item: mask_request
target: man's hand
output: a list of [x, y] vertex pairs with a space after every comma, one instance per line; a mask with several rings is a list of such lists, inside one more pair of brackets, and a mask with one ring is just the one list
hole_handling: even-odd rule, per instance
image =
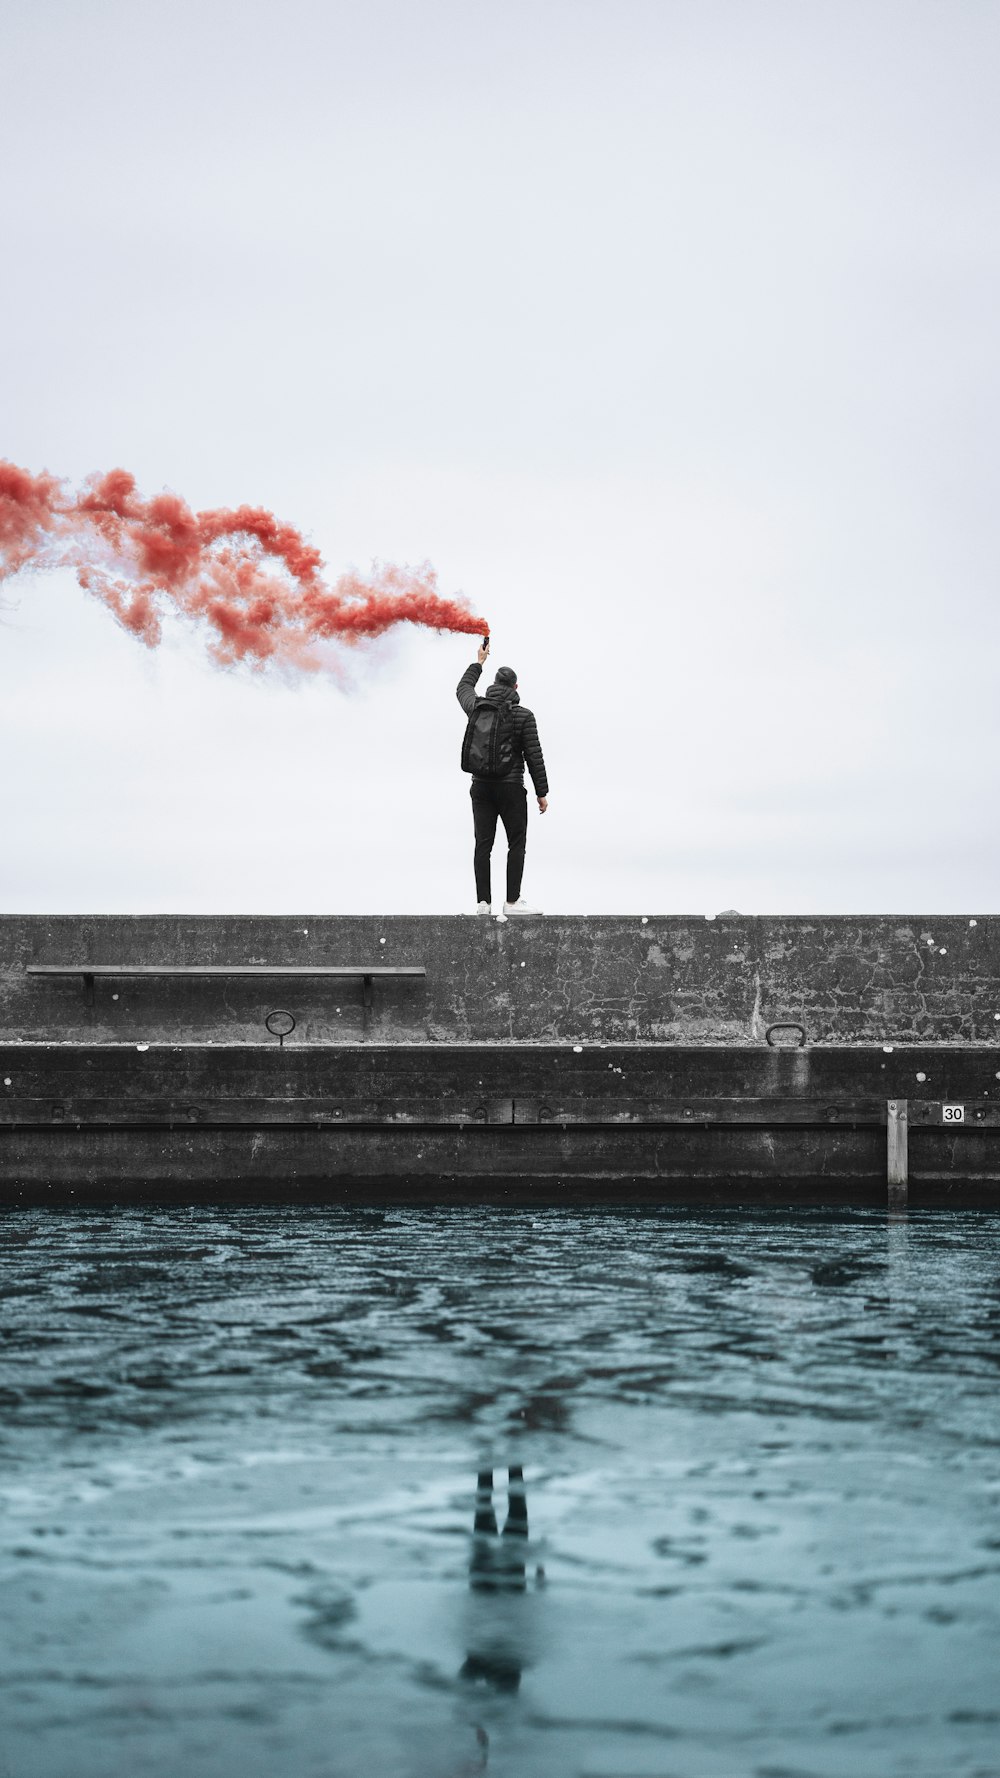
[[485, 664], [489, 651], [488, 643], [480, 643], [477, 656], [478, 663], [481, 665]]
[[539, 812], [543, 814], [547, 811], [548, 805], [548, 796], [537, 798]]

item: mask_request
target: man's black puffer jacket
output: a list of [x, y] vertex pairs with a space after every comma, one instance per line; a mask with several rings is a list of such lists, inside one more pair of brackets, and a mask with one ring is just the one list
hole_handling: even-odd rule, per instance
[[[498, 779], [473, 779], [473, 782], [500, 783], [523, 783], [525, 764], [530, 772], [536, 796], [545, 797], [548, 793], [548, 782], [534, 714], [522, 705], [514, 688], [494, 682], [483, 695], [490, 702], [510, 704], [513, 729], [514, 762], [509, 773]], [[464, 673], [457, 689], [458, 700], [465, 714], [470, 715], [477, 700], [476, 687], [483, 669], [475, 662]]]

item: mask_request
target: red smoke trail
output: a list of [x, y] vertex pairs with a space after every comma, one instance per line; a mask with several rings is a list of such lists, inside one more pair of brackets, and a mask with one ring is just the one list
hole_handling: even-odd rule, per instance
[[414, 569], [377, 565], [366, 578], [347, 572], [331, 585], [324, 580], [322, 557], [292, 526], [281, 522], [265, 509], [249, 507], [194, 512], [176, 495], [164, 493], [145, 501], [137, 492], [133, 476], [121, 468], [90, 478], [78, 494], [48, 473], [37, 475], [0, 460], [0, 581], [20, 571], [72, 566], [81, 585], [103, 602], [123, 626], [152, 648], [161, 640], [162, 614], [170, 610], [208, 625], [210, 653], [223, 664], [245, 659], [258, 666], [271, 659], [310, 670], [322, 664], [316, 644], [376, 637], [404, 622], [442, 631], [475, 634], [489, 631], [463, 600], [440, 595], [435, 574], [428, 563]]

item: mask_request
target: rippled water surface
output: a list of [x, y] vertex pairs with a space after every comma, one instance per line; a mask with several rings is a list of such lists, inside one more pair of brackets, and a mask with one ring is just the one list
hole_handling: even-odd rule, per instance
[[398, 1210], [383, 1214], [298, 1206], [7, 1213], [3, 1219], [0, 1769], [3, 1778], [376, 1778], [451, 1778], [483, 1772], [506, 1778], [812, 1778], [1000, 1774], [1000, 1220], [986, 1215], [862, 1216]]

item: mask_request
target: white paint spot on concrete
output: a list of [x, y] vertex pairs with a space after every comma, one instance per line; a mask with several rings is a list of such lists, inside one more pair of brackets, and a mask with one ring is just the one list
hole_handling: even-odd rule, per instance
[[11, 1077], [4, 1077], [4, 1083], [5, 1087], [11, 1087], [12, 1083]]
[[940, 947], [939, 954], [942, 955], [947, 955], [947, 947]]
[[112, 993], [112, 1001], [118, 1001], [119, 997], [118, 993]]
[[894, 1046], [890, 1044], [883, 1044], [883, 1050], [885, 1054], [893, 1053]]
[[648, 917], [642, 915], [641, 920], [642, 925], [648, 924]]
[[523, 968], [526, 966], [525, 961], [521, 960], [520, 967]]
[[916, 1074], [916, 1078], [918, 1082], [925, 1082], [927, 1078], [926, 1073], [919, 1071]]
[[384, 937], [379, 938], [379, 944], [383, 946], [385, 945], [386, 941]]
[[935, 942], [933, 938], [929, 936], [926, 941], [929, 946], [932, 947], [934, 946]]
[[148, 1042], [141, 1042], [136, 1045], [137, 1051], [142, 1052], [148, 1051], [150, 1046]]
[[582, 1045], [577, 1044], [573, 1046], [574, 1053], [582, 1053]]
[[976, 919], [974, 918], [969, 920], [969, 924], [970, 928], [976, 927], [978, 923]]

